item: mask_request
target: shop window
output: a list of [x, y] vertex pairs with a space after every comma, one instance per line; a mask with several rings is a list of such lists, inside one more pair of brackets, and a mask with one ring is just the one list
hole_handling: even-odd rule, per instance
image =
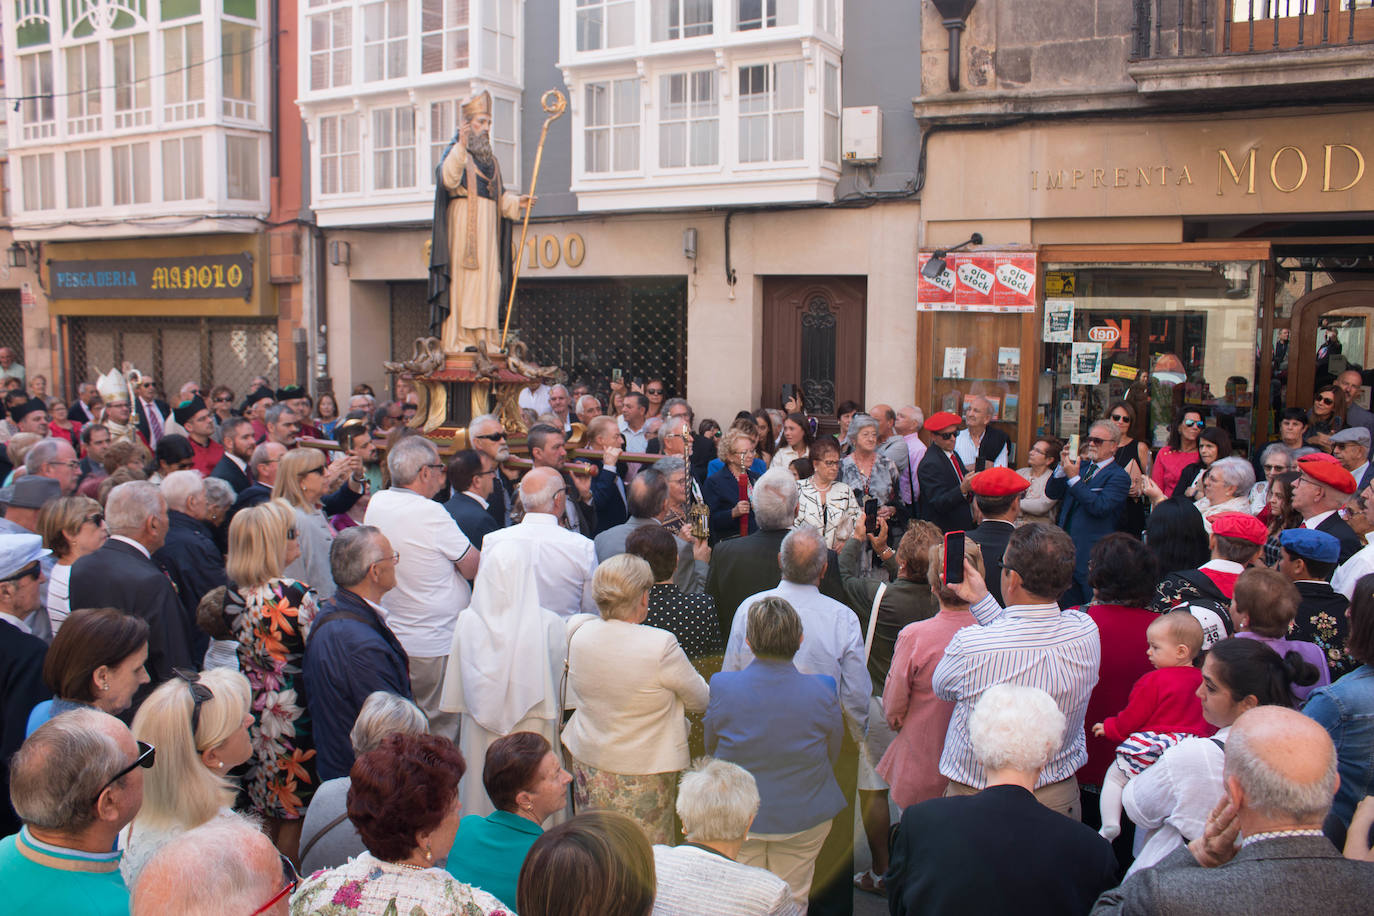
[[797, 0], [736, 0], [737, 18], [737, 30], [742, 31], [796, 25], [798, 21], [798, 7]]
[[66, 205], [71, 208], [99, 207], [101, 203], [100, 160], [99, 148], [65, 152], [66, 182]]
[[740, 124], [739, 129], [739, 158], [741, 162], [758, 162], [798, 160], [804, 157], [803, 61], [786, 61], [772, 64], [762, 64], [739, 67], [738, 75]]
[[55, 166], [54, 153], [21, 156], [23, 206], [26, 211], [50, 210], [55, 208]]
[[421, 30], [420, 49], [422, 73], [431, 73], [467, 67], [469, 63], [469, 0], [421, 0]]
[[260, 144], [258, 138], [253, 136], [226, 136], [226, 158], [227, 192], [229, 198], [241, 200], [258, 200], [264, 197], [259, 177], [260, 171]]
[[357, 193], [360, 189], [360, 151], [359, 118], [354, 115], [323, 116], [320, 120], [320, 189], [322, 194]]
[[67, 110], [67, 130], [69, 134], [81, 134], [100, 130], [101, 99], [100, 46], [99, 42], [92, 42], [68, 49], [64, 53], [66, 66], [67, 88], [66, 98]]
[[577, 51], [589, 51], [626, 46], [632, 44], [634, 39], [634, 0], [577, 0], [576, 19]]
[[659, 166], [665, 168], [717, 165], [719, 157], [719, 110], [716, 88], [716, 74], [714, 70], [703, 70], [687, 73], [668, 74], [660, 77], [659, 121]]
[[415, 185], [415, 110], [409, 106], [373, 110], [372, 135], [371, 139], [373, 150], [373, 186], [378, 189], [410, 188]]
[[712, 0], [653, 0], [651, 30], [653, 41], [676, 40], [713, 34], [713, 4]]
[[1045, 342], [1037, 395], [1038, 425], [1063, 439], [1074, 433], [1085, 435], [1091, 423], [1106, 416], [1107, 404], [1120, 397], [1133, 405], [1137, 414], [1131, 435], [1156, 447], [1166, 443], [1177, 412], [1187, 407], [1201, 410], [1208, 424], [1226, 429], [1238, 454], [1247, 454], [1251, 443], [1257, 356], [1258, 264], [1235, 261], [1222, 263], [1130, 264], [1094, 265], [1048, 264], [1046, 274]]
[[151, 82], [149, 78], [149, 41], [146, 33], [114, 39], [111, 43], [114, 73], [114, 125], [116, 130], [149, 125], [152, 119], [151, 102]]
[[310, 88], [315, 91], [349, 85], [352, 79], [351, 33], [352, 21], [352, 9], [342, 8], [309, 16], [310, 38]]
[[21, 87], [24, 97], [20, 105], [24, 139], [29, 140], [55, 136], [55, 116], [53, 91], [53, 67], [51, 50], [19, 55]]
[[516, 76], [516, 39], [517, 13], [512, 0], [483, 0], [482, 67], [512, 78]]
[[407, 18], [407, 0], [382, 0], [363, 5], [364, 32], [363, 36], [364, 81], [378, 81], [400, 78], [406, 76]]
[[222, 33], [222, 50], [221, 63], [223, 90], [223, 112], [226, 117], [244, 120], [254, 120], [256, 116], [256, 105], [254, 95], [254, 75], [257, 56], [255, 46], [258, 42], [258, 31], [256, 27], [224, 19], [221, 25]]
[[113, 183], [113, 203], [117, 206], [150, 203], [150, 144], [145, 142], [111, 147]]
[[203, 198], [202, 141], [201, 137], [185, 137], [162, 141], [162, 155], [161, 168], [163, 179], [163, 197], [164, 201], [195, 200]]
[[164, 66], [163, 82], [165, 98], [164, 119], [171, 122], [202, 118], [205, 114], [204, 95], [204, 64], [203, 27], [199, 22], [163, 30]]
[[639, 166], [639, 80], [634, 78], [588, 83], [585, 87], [585, 170], [590, 173], [620, 172], [637, 170]]

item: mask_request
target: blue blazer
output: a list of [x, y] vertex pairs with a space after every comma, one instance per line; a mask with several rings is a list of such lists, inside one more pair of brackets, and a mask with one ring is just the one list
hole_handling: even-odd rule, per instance
[[743, 767], [755, 777], [762, 802], [752, 830], [759, 833], [796, 833], [829, 820], [845, 808], [845, 799], [831, 768], [839, 755], [844, 727], [834, 678], [800, 673], [790, 661], [757, 658], [743, 670], [717, 673], [710, 680], [710, 699], [704, 722], [705, 752]]
[[1076, 547], [1075, 581], [1086, 582], [1090, 551], [1099, 538], [1117, 531], [1121, 515], [1125, 508], [1131, 484], [1130, 475], [1119, 465], [1113, 462], [1100, 469], [1087, 481], [1081, 480], [1071, 488], [1066, 477], [1054, 476], [1046, 484], [1046, 494], [1049, 498], [1062, 500], [1058, 523], [1070, 536]]
[[[501, 527], [493, 517], [476, 500], [464, 493], [454, 493], [445, 505], [446, 509], [456, 522], [473, 546], [480, 550], [485, 536]], [[489, 507], [492, 501], [488, 499]]]
[[[739, 501], [738, 480], [727, 467], [722, 466], [720, 470], [708, 476], [702, 487], [702, 497], [710, 512], [709, 526], [712, 544], [724, 538], [739, 536], [739, 519], [731, 516], [731, 511]], [[748, 523], [747, 534], [753, 534], [758, 528], [752, 508], [747, 517]], [[760, 475], [751, 468], [746, 472], [751, 485], [755, 483]]]

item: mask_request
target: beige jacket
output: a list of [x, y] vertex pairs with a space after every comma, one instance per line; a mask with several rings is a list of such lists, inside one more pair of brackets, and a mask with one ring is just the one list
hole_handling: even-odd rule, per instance
[[578, 761], [620, 775], [645, 775], [683, 770], [689, 765], [688, 730], [684, 711], [704, 712], [709, 698], [708, 685], [691, 664], [671, 632], [618, 620], [592, 619], [576, 630], [569, 643], [568, 706], [576, 709], [563, 731], [563, 742]]

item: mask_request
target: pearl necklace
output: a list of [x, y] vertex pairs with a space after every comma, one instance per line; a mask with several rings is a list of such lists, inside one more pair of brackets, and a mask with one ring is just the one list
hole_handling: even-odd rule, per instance
[[1300, 828], [1296, 829], [1280, 830], [1263, 832], [1244, 837], [1242, 841], [1242, 847], [1247, 847], [1253, 843], [1263, 840], [1282, 837], [1324, 837], [1325, 835], [1321, 829], [1309, 828]]

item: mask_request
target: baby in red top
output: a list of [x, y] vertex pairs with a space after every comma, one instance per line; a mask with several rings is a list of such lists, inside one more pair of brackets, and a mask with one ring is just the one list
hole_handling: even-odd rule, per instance
[[1133, 686], [1127, 705], [1119, 714], [1094, 725], [1092, 731], [1095, 737], [1106, 737], [1119, 743], [1114, 764], [1107, 771], [1101, 795], [1101, 835], [1110, 841], [1120, 834], [1123, 790], [1128, 780], [1148, 767], [1168, 748], [1189, 736], [1210, 736], [1215, 730], [1203, 717], [1198, 692], [1202, 682], [1201, 670], [1193, 665], [1203, 643], [1203, 627], [1190, 612], [1179, 610], [1163, 615], [1147, 628], [1147, 657], [1155, 669], [1141, 677]]

